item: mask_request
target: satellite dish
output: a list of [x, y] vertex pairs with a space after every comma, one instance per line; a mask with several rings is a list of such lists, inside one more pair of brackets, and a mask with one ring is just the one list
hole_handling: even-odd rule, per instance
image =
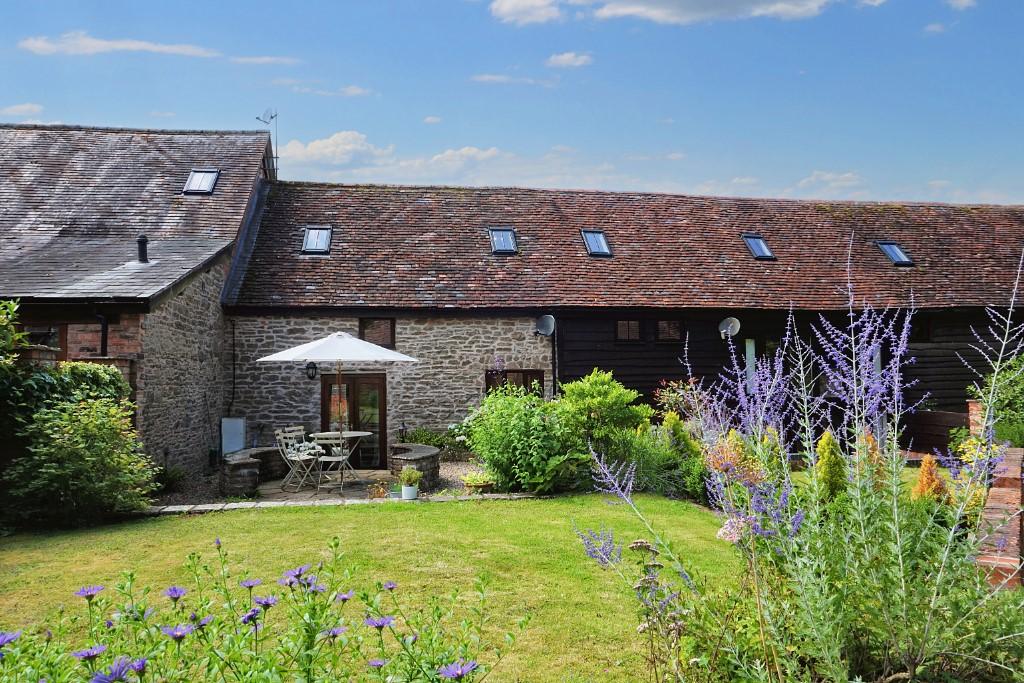
[[734, 317], [727, 317], [720, 322], [718, 328], [723, 340], [727, 337], [733, 337], [739, 332], [741, 325], [739, 320]]
[[556, 321], [552, 315], [543, 315], [538, 317], [535, 324], [535, 334], [543, 336], [550, 336], [554, 333]]

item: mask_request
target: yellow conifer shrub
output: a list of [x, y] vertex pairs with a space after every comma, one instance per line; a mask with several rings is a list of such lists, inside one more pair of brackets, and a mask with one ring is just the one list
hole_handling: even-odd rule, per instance
[[934, 456], [926, 453], [921, 463], [917, 481], [911, 492], [911, 498], [915, 500], [926, 498], [942, 503], [948, 502], [949, 494], [945, 481], [939, 471], [938, 464]]

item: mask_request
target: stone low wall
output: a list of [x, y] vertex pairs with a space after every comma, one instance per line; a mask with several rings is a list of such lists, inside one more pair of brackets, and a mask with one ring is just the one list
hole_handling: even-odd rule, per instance
[[391, 474], [397, 477], [404, 467], [408, 466], [420, 471], [423, 475], [419, 488], [425, 491], [431, 490], [437, 486], [439, 479], [439, 468], [440, 452], [438, 448], [419, 444], [399, 443], [392, 445], [389, 461]]
[[1022, 542], [1024, 534], [1024, 520], [1020, 513], [1022, 505], [1022, 460], [1024, 449], [1009, 449], [990, 489], [982, 515], [980, 533], [987, 538], [981, 547], [977, 564], [990, 571], [989, 580], [993, 585], [1020, 587], [1022, 582], [1020, 569]]

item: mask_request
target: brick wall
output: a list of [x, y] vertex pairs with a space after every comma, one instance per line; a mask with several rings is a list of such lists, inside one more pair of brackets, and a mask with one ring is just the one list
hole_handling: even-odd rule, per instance
[[220, 304], [220, 295], [227, 272], [230, 256], [226, 254], [205, 271], [194, 275], [155, 303], [152, 310], [141, 319], [142, 359], [137, 368], [137, 380], [140, 409], [138, 419], [140, 433], [146, 450], [157, 464], [182, 468], [192, 474], [206, 469], [209, 450], [219, 448], [219, 419], [222, 414], [223, 353], [225, 334], [224, 318]]
[[980, 532], [985, 538], [976, 563], [990, 571], [989, 580], [991, 584], [1018, 587], [1023, 583], [1020, 571], [1022, 544], [1024, 533], [1024, 520], [1021, 515], [1022, 503], [1022, 460], [1024, 449], [1012, 448], [1007, 451], [1005, 459], [997, 471], [992, 486], [989, 490], [982, 516]]
[[[551, 339], [534, 335], [534, 318], [452, 318], [409, 316], [396, 318], [396, 350], [421, 360], [418, 364], [388, 369], [387, 388], [389, 443], [397, 442], [397, 431], [403, 422], [409, 427], [442, 428], [463, 418], [484, 396], [484, 372], [490, 368], [497, 354], [504, 358], [507, 369], [536, 369], [545, 371], [545, 391], [551, 395]], [[235, 325], [236, 384], [232, 415], [247, 417], [250, 441], [259, 432], [259, 443], [271, 443], [274, 427], [302, 423], [309, 429], [320, 429], [321, 379], [308, 380], [301, 363], [255, 363], [257, 358], [340, 331], [358, 334], [358, 319], [321, 317], [239, 317], [231, 318]], [[225, 357], [225, 407], [230, 401], [232, 380], [230, 328]], [[320, 372], [334, 373], [331, 363], [320, 366]]]

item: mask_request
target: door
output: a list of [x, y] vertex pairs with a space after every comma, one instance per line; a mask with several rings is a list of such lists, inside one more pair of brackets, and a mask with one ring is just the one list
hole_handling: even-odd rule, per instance
[[[326, 431], [363, 431], [373, 433], [360, 439], [351, 459], [352, 466], [358, 469], [385, 469], [387, 465], [386, 420], [386, 377], [382, 374], [342, 374], [340, 389], [335, 374], [322, 374], [321, 430]], [[342, 422], [339, 428], [339, 410]]]

